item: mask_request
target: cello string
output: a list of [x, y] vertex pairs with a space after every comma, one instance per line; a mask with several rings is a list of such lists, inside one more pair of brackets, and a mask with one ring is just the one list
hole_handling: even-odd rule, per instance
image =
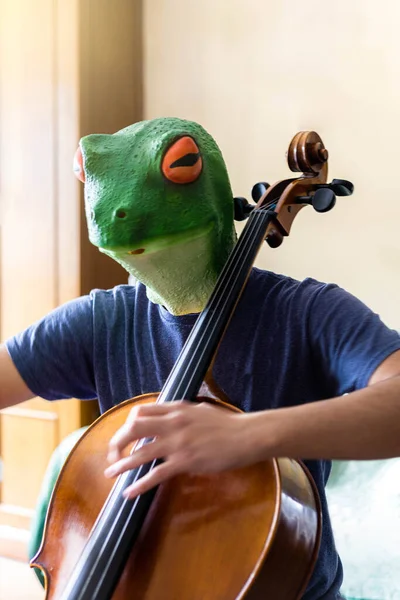
[[[209, 314], [217, 311], [220, 307], [221, 302], [227, 295], [227, 290], [232, 284], [233, 271], [236, 267], [237, 260], [243, 260], [243, 253], [248, 255], [253, 250], [253, 246], [248, 250], [247, 245], [252, 244], [253, 238], [253, 229], [257, 228], [259, 229], [257, 221], [265, 219], [265, 210], [258, 210], [249, 217], [253, 217], [253, 227], [247, 232], [248, 234], [243, 240], [244, 244], [237, 248], [237, 254], [232, 253], [231, 256], [233, 266], [229, 265], [230, 269], [226, 271], [225, 276], [218, 286], [204, 311], [202, 321], [195, 324], [193, 332], [190, 335], [175, 365], [160, 394], [162, 396], [169, 392], [168, 386], [169, 380], [175, 375], [175, 371], [179, 371], [183, 368], [185, 368], [184, 374], [181, 375], [180, 380], [181, 382], [187, 372], [188, 368], [184, 364], [189, 352], [193, 358], [196, 351], [208, 333], [211, 318]], [[209, 322], [204, 325], [204, 321], [208, 318]], [[159, 397], [160, 404], [165, 400]], [[197, 347], [192, 348], [192, 346], [197, 343]], [[173, 382], [169, 387], [173, 387]]]
[[161, 391], [158, 401], [160, 403], [165, 402], [164, 396], [171, 392], [171, 388], [175, 385], [181, 370], [184, 366], [184, 364], [187, 359], [187, 354], [193, 352], [192, 346], [198, 342], [198, 337], [204, 326], [204, 321], [209, 314], [216, 295], [221, 294], [221, 288], [226, 285], [226, 280], [230, 278], [230, 269], [236, 258], [238, 251], [242, 249], [244, 245], [249, 238], [255, 223], [255, 217], [254, 213], [250, 217], [249, 222], [237, 245], [231, 253], [226, 264], [221, 277], [218, 281], [216, 287], [203, 312], [203, 316], [200, 315], [193, 328], [182, 350]]
[[[242, 266], [259, 244], [253, 239], [257, 239], [263, 228], [267, 226], [265, 222], [265, 214], [258, 213], [255, 218], [256, 231], [255, 236], [250, 241], [246, 248], [241, 252], [246, 255], [240, 257], [242, 267], [235, 271], [236, 265], [234, 265], [224, 288], [210, 309], [216, 316], [213, 313], [202, 330], [201, 335], [196, 348], [193, 350], [185, 367], [185, 371], [182, 375], [182, 379], [187, 378], [187, 373], [190, 371], [189, 380], [183, 384], [186, 385], [185, 392], [181, 394], [182, 399], [189, 396], [189, 388], [194, 379], [196, 371], [204, 357], [208, 351], [207, 340], [204, 345], [203, 339], [207, 337], [209, 339], [225, 318], [225, 314], [226, 308], [231, 299], [228, 288], [235, 285], [243, 272], [243, 268], [248, 268]], [[199, 359], [196, 353], [201, 352]], [[194, 365], [195, 360], [197, 361]]]
[[[225, 320], [227, 310], [232, 298], [228, 296], [227, 297], [223, 297], [222, 306], [219, 306], [220, 310], [216, 310], [216, 317], [214, 320], [210, 320], [208, 330], [209, 337], [212, 337], [214, 333], [218, 330]], [[191, 358], [188, 365], [187, 370], [189, 373], [189, 379], [186, 385], [186, 389], [182, 396], [184, 399], [190, 392], [190, 388], [195, 380], [193, 369], [196, 370], [196, 365], [192, 365], [195, 359]], [[233, 278], [232, 286], [236, 285], [240, 278], [244, 275], [243, 271], [244, 269], [242, 264]], [[197, 365], [203, 363], [208, 351], [206, 343], [202, 348], [200, 356], [197, 359]], [[245, 260], [247, 261], [260, 244], [254, 243], [249, 248]], [[260, 219], [261, 222], [257, 232], [260, 233], [264, 228], [264, 222]], [[239, 293], [241, 296], [242, 288]], [[235, 301], [239, 301], [240, 297]]]

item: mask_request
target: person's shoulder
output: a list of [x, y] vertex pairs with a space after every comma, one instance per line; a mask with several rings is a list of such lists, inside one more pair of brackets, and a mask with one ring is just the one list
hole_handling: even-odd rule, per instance
[[148, 310], [148, 300], [145, 286], [139, 282], [132, 283], [120, 284], [108, 289], [102, 289], [96, 288], [91, 291], [89, 295], [91, 301], [94, 317], [100, 317], [104, 318], [108, 321], [122, 317], [129, 320], [133, 318], [135, 313], [141, 315]]
[[249, 283], [254, 291], [259, 290], [263, 292], [268, 291], [277, 294], [289, 295], [296, 294], [302, 294], [310, 296], [318, 295], [319, 292], [331, 289], [339, 289], [338, 284], [323, 282], [311, 277], [306, 277], [303, 279], [297, 279], [287, 275], [266, 270], [257, 267], [253, 267]]
[[140, 288], [138, 285], [124, 284], [119, 284], [109, 289], [96, 288], [92, 289], [89, 294], [90, 299], [94, 305], [99, 304], [110, 305], [116, 305], [120, 303], [134, 302], [140, 294]]
[[119, 284], [111, 288], [94, 288], [90, 291], [89, 295], [92, 299], [101, 298], [110, 299], [122, 297], [134, 297], [136, 293], [136, 286], [129, 284]]

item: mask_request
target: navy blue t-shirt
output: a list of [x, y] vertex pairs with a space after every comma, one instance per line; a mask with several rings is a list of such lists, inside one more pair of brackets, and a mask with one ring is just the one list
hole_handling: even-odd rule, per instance
[[[300, 282], [287, 277], [254, 268], [220, 347], [214, 370], [215, 379], [235, 405], [246, 411], [256, 411], [296, 405], [333, 397], [365, 387], [374, 371], [383, 360], [400, 347], [400, 337], [396, 331], [388, 329], [375, 314], [356, 298], [335, 285], [321, 283], [309, 278]], [[122, 285], [110, 290], [95, 290], [88, 295], [63, 305], [35, 324], [6, 342], [8, 350], [19, 372], [33, 393], [48, 400], [67, 398], [98, 399], [102, 412], [126, 399], [146, 393], [160, 391], [196, 319], [196, 315], [173, 316], [162, 307], [149, 302], [144, 285], [138, 283], [134, 286]], [[324, 491], [331, 468], [330, 461], [305, 461], [317, 485], [322, 502], [323, 518], [322, 542], [317, 563], [304, 600], [332, 600], [337, 597], [342, 581], [342, 566], [336, 551]]]

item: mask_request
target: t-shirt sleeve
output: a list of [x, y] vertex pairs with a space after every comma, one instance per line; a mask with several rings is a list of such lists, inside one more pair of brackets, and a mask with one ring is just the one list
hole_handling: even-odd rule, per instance
[[92, 300], [90, 296], [84, 296], [64, 304], [51, 312], [43, 318], [5, 342], [8, 351], [16, 367], [29, 389], [36, 395], [48, 400], [54, 400], [74, 397], [83, 400], [96, 398], [93, 363], [93, 329]]
[[389, 328], [382, 322], [381, 318], [358, 299], [341, 288], [333, 284], [326, 284], [319, 287], [310, 306], [308, 325], [308, 333], [312, 349], [313, 357], [318, 363], [323, 375], [338, 395], [350, 392], [367, 386], [370, 378], [379, 365], [391, 354], [400, 348], [400, 336], [398, 332]]

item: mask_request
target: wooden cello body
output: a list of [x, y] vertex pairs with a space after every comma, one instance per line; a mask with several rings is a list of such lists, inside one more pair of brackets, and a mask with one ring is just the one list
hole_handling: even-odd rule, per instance
[[[301, 597], [316, 559], [320, 535], [320, 518], [318, 498], [311, 479], [299, 462], [284, 458], [266, 461], [249, 467], [208, 476], [180, 476], [159, 488], [146, 522], [113, 595], [113, 600], [212, 600], [255, 599], [294, 600]], [[33, 561], [46, 572], [47, 587], [46, 600], [57, 600], [61, 597], [77, 559], [114, 483], [104, 477], [110, 436], [124, 424], [134, 403], [154, 402], [157, 396], [147, 395], [123, 403], [104, 414], [85, 432], [67, 461], [56, 485], [45, 528], [43, 549]]]
[[[43, 569], [46, 579], [46, 600], [262, 600], [300, 600], [312, 573], [318, 552], [321, 530], [321, 514], [317, 490], [309, 473], [301, 462], [286, 458], [271, 459], [243, 468], [216, 474], [199, 476], [181, 475], [131, 501], [122, 498], [122, 491], [157, 465], [157, 461], [120, 475], [115, 483], [104, 477], [109, 441], [126, 421], [133, 406], [148, 402], [170, 402], [182, 400], [214, 402], [227, 410], [237, 410], [212, 379], [212, 367], [218, 347], [248, 278], [258, 251], [266, 239], [271, 247], [279, 246], [300, 209], [311, 204], [318, 212], [325, 212], [335, 205], [335, 195], [351, 195], [352, 183], [340, 180], [327, 184], [327, 152], [316, 132], [300, 132], [292, 139], [288, 154], [289, 167], [303, 175], [262, 188], [256, 206], [241, 204], [242, 214], [251, 213], [245, 228], [223, 270], [208, 303], [196, 322], [161, 392], [132, 398], [106, 412], [85, 432], [66, 461], [56, 484], [48, 511], [42, 546], [30, 564]], [[140, 440], [139, 445], [152, 440]]]

